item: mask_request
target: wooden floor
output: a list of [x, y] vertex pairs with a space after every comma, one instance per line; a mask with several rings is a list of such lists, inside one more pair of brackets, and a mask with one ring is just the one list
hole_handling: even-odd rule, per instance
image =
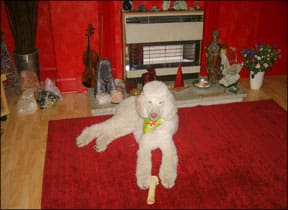
[[[1, 209], [17, 208], [26, 209], [37, 209], [41, 207], [41, 200], [42, 182], [48, 123], [49, 120], [90, 116], [89, 104], [87, 95], [83, 93], [63, 94], [63, 100], [53, 107], [43, 110], [39, 110], [34, 114], [26, 116], [20, 116], [15, 112], [16, 108], [17, 98], [13, 92], [8, 91], [8, 102], [10, 113], [6, 121], [1, 121], [1, 131], [3, 128], [3, 134], [1, 134]], [[241, 79], [240, 84], [248, 93], [247, 97], [243, 100], [248, 101], [267, 99], [273, 99], [282, 107], [287, 111], [287, 76], [271, 76], [265, 78], [263, 86], [260, 90], [249, 90], [249, 79]]]

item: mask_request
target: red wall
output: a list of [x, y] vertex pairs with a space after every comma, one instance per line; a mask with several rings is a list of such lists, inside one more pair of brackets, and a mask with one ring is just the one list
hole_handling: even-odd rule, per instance
[[[252, 47], [258, 42], [265, 42], [272, 45], [275, 44], [282, 50], [282, 59], [274, 64], [272, 71], [268, 71], [266, 75], [280, 75], [287, 74], [287, 1], [209, 1], [205, 1], [205, 16], [204, 39], [204, 44], [206, 47], [211, 40], [213, 29], [219, 29], [219, 42], [226, 45], [236, 47], [239, 53], [243, 48]], [[244, 67], [241, 72], [242, 77], [248, 77], [248, 72]], [[206, 73], [205, 69], [205, 65], [202, 65], [201, 71], [202, 75]], [[204, 64], [205, 57], [202, 52], [202, 64]], [[238, 55], [239, 63], [243, 59]], [[203, 68], [205, 72], [203, 74]]]
[[[57, 86], [64, 92], [82, 92], [87, 90], [81, 83], [81, 75], [85, 68], [83, 61], [83, 54], [87, 46], [87, 38], [85, 35], [87, 26], [90, 22], [95, 28], [95, 33], [91, 37], [91, 47], [99, 53], [102, 58], [107, 58], [111, 60], [113, 74], [115, 78], [122, 78], [122, 54], [121, 15], [122, 1], [39, 1], [39, 7], [37, 35], [37, 46], [40, 51], [40, 72], [42, 81], [47, 77], [57, 80]], [[211, 40], [211, 34], [214, 29], [219, 29], [219, 42], [238, 48], [238, 53], [245, 47], [251, 47], [257, 42], [266, 42], [270, 44], [276, 44], [282, 51], [282, 57], [280, 61], [275, 64], [272, 70], [266, 74], [269, 75], [287, 74], [287, 1], [281, 1], [201, 1], [201, 6], [205, 8], [205, 19], [203, 49]], [[4, 32], [4, 39], [10, 52], [14, 51], [14, 45], [9, 28], [6, 15], [4, 2], [1, 0], [1, 32]], [[134, 8], [138, 8], [139, 5], [144, 5], [148, 9], [155, 5], [162, 8], [162, 0], [160, 1], [134, 1]], [[205, 67], [205, 54], [202, 50], [202, 59], [201, 74], [206, 74]], [[248, 77], [248, 72], [244, 68], [241, 72], [242, 77]], [[193, 6], [193, 1], [186, 1], [189, 6]]]

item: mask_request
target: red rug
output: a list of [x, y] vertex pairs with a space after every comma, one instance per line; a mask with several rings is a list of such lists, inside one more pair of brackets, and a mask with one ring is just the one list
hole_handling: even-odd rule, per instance
[[[160, 185], [156, 188], [156, 203], [150, 206], [146, 204], [147, 190], [141, 190], [137, 187], [135, 174], [137, 145], [131, 134], [110, 144], [104, 153], [96, 153], [93, 148], [94, 141], [84, 148], [75, 147], [75, 139], [84, 127], [103, 120], [111, 116], [94, 117], [49, 121], [49, 127], [43, 183], [42, 208], [71, 208], [111, 208], [162, 208], [166, 209], [175, 208], [254, 208], [287, 208], [287, 112], [270, 99], [264, 101], [193, 107], [179, 109], [179, 129], [174, 138], [178, 151], [179, 160], [177, 181], [173, 189], [167, 190]], [[153, 154], [153, 175], [158, 175], [158, 169], [160, 164], [161, 152], [157, 149]]]

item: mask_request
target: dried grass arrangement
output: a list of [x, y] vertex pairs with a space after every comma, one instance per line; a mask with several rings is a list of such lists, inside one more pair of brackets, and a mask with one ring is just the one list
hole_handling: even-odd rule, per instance
[[6, 10], [11, 31], [14, 38], [15, 46], [15, 52], [19, 54], [26, 54], [34, 52], [36, 49], [36, 32], [37, 28], [38, 10], [38, 1], [36, 0], [22, 1], [24, 0], [5, 0]]

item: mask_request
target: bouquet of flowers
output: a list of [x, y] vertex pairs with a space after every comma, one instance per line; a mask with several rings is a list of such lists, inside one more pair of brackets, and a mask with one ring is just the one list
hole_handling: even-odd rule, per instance
[[271, 46], [267, 44], [256, 44], [254, 48], [250, 49], [244, 48], [242, 52], [241, 51], [241, 55], [243, 58], [243, 65], [247, 67], [249, 71], [253, 72], [252, 73], [252, 79], [259, 72], [264, 72], [270, 70], [275, 61], [280, 57], [280, 55], [281, 51], [275, 46]]

